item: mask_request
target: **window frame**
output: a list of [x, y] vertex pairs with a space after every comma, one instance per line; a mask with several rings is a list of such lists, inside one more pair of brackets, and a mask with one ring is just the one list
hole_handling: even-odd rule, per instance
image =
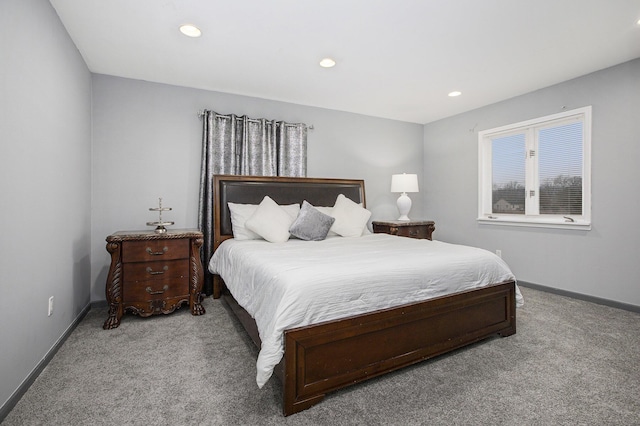
[[[481, 224], [555, 228], [581, 230], [591, 230], [591, 142], [592, 106], [584, 107], [508, 125], [478, 132], [478, 159], [479, 163], [478, 174], [478, 214], [477, 221]], [[538, 173], [539, 166], [531, 167], [527, 166], [525, 170], [525, 190], [528, 195], [530, 190], [535, 189], [535, 194], [531, 201], [525, 202], [525, 214], [493, 213], [492, 139], [518, 133], [524, 133], [527, 150], [532, 146], [537, 146], [536, 133], [537, 129], [559, 126], [577, 120], [583, 122], [582, 161], [582, 215], [556, 215], [539, 213], [539, 195], [540, 191]]]

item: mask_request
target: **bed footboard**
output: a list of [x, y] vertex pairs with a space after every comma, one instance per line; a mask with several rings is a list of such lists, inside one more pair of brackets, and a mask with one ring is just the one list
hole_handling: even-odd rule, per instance
[[516, 333], [515, 283], [511, 281], [422, 302], [316, 325], [302, 327], [285, 331], [284, 379], [283, 388], [283, 413], [288, 415], [304, 410], [321, 401], [326, 393], [421, 361], [453, 350], [496, 334], [507, 336]]

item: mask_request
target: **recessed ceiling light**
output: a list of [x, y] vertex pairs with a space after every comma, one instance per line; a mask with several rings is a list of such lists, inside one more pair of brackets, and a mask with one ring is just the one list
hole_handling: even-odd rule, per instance
[[461, 95], [463, 93], [459, 91], [453, 91], [448, 94], [449, 97], [456, 97]]
[[323, 58], [319, 63], [320, 66], [326, 68], [330, 68], [336, 65], [336, 61], [331, 58]]
[[180, 31], [185, 35], [191, 37], [200, 37], [201, 35], [201, 30], [195, 26], [190, 24], [185, 24], [181, 26], [180, 27]]

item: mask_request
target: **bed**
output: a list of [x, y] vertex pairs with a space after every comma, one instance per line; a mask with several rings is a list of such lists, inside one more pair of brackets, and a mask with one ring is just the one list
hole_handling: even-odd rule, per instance
[[[271, 358], [273, 373], [281, 380], [283, 389], [283, 414], [289, 415], [306, 409], [321, 401], [327, 393], [445, 353], [494, 335], [507, 336], [516, 333], [516, 303], [517, 287], [512, 274], [494, 275], [496, 282], [483, 283], [480, 287], [467, 288], [455, 282], [461, 274], [457, 267], [451, 284], [455, 291], [450, 294], [431, 294], [425, 301], [399, 300], [388, 306], [371, 311], [339, 314], [338, 318], [319, 316], [320, 322], [308, 317], [306, 325], [277, 328], [281, 343], [281, 358]], [[261, 386], [260, 371], [261, 354], [271, 345], [262, 317], [246, 298], [246, 289], [241, 290], [236, 281], [247, 280], [242, 273], [220, 267], [213, 268], [213, 258], [227, 250], [235, 253], [238, 249], [261, 250], [261, 246], [270, 246], [272, 256], [263, 268], [269, 268], [276, 258], [283, 257], [276, 249], [296, 250], [308, 241], [293, 241], [282, 244], [254, 241], [242, 242], [234, 240], [229, 203], [258, 205], [267, 195], [279, 205], [301, 204], [304, 200], [315, 206], [332, 206], [340, 194], [356, 203], [366, 206], [363, 180], [237, 176], [221, 175], [214, 178], [214, 225], [212, 268], [214, 275], [214, 298], [222, 298], [235, 314], [261, 352], [258, 358], [258, 385]], [[422, 241], [374, 233], [358, 238], [344, 238], [355, 244], [388, 245], [413, 244], [406, 253], [429, 248], [434, 255], [454, 248], [443, 243]], [[391, 298], [388, 287], [402, 287], [402, 278], [387, 277], [379, 262], [373, 262], [365, 269], [374, 275], [357, 281], [384, 283], [370, 286], [381, 291], [382, 299]], [[339, 237], [308, 245], [335, 254], [337, 261], [347, 256], [338, 250], [342, 245]], [[468, 256], [474, 256], [479, 249], [466, 248]], [[238, 301], [224, 280], [232, 282]], [[329, 285], [338, 280], [327, 271]], [[332, 296], [337, 286], [322, 294]], [[357, 253], [359, 249], [348, 249], [345, 253]], [[502, 262], [495, 255], [489, 262]], [[314, 279], [323, 274], [311, 273]], [[262, 376], [263, 384], [270, 374]], [[256, 256], [255, 252], [249, 251], [248, 256]], [[259, 329], [266, 338], [263, 343]], [[332, 301], [325, 298], [323, 304]], [[262, 296], [270, 304], [267, 296]]]

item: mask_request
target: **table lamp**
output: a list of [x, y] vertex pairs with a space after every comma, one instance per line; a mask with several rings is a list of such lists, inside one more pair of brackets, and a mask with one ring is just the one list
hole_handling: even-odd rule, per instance
[[419, 192], [417, 176], [416, 174], [408, 174], [405, 173], [401, 174], [396, 174], [392, 175], [391, 188], [391, 192], [396, 193], [401, 193], [397, 201], [397, 205], [400, 215], [400, 217], [396, 220], [405, 221], [409, 220], [408, 214], [411, 208], [412, 203], [407, 194], [409, 192]]

